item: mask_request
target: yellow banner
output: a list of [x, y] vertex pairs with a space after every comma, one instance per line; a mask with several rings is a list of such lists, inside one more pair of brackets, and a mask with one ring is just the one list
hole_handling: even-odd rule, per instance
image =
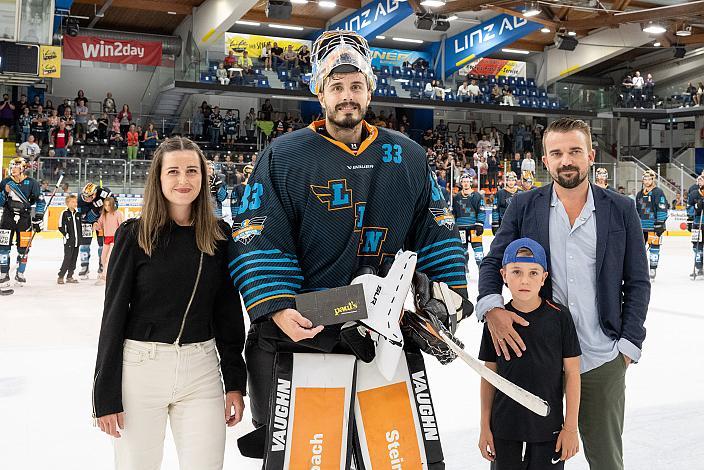
[[42, 78], [60, 78], [61, 74], [62, 48], [59, 46], [46, 46], [42, 45], [40, 48], [40, 55], [39, 76]]
[[310, 49], [311, 45], [311, 41], [287, 38], [276, 37], [255, 35], [236, 33], [225, 33], [225, 53], [228, 54], [230, 50], [234, 51], [235, 55], [241, 55], [246, 49], [250, 58], [254, 60], [259, 58], [263, 47], [268, 43], [273, 47], [274, 43], [285, 50], [291, 44], [296, 52], [302, 45], [306, 45]]

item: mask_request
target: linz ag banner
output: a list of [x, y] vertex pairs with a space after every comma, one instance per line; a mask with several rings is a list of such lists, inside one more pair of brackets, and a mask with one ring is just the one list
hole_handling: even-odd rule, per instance
[[162, 42], [153, 42], [129, 40], [116, 40], [85, 36], [72, 37], [64, 35], [64, 58], [75, 60], [129, 64], [134, 64], [150, 66], [161, 66], [162, 52]]
[[[368, 3], [358, 10], [332, 25], [327, 30], [349, 30], [354, 31], [369, 40], [379, 34], [381, 34], [414, 13], [413, 7], [405, 0], [375, 0]], [[322, 33], [322, 29], [312, 34], [309, 39], [314, 40]]]
[[453, 73], [477, 58], [485, 56], [498, 49], [504, 47], [529, 34], [541, 28], [541, 24], [505, 14], [501, 14], [475, 27], [449, 38], [445, 42], [445, 71], [446, 75]]

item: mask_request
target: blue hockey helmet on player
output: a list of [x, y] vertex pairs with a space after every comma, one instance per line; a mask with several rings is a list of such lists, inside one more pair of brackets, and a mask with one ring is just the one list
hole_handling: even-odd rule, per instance
[[317, 39], [312, 46], [311, 54], [312, 72], [309, 87], [311, 92], [316, 95], [322, 91], [324, 81], [332, 72], [345, 73], [358, 71], [365, 75], [370, 91], [374, 91], [376, 87], [376, 77], [372, 69], [372, 54], [367, 41], [364, 37], [353, 31], [342, 30], [324, 31]]

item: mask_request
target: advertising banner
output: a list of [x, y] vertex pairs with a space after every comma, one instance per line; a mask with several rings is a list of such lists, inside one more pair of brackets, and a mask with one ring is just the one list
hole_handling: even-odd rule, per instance
[[397, 66], [401, 67], [404, 62], [408, 61], [411, 65], [418, 59], [424, 59], [430, 63], [431, 59], [431, 55], [427, 52], [421, 51], [414, 51], [394, 49], [389, 49], [372, 47], [372, 63], [373, 67], [389, 66], [390, 67]]
[[[358, 10], [330, 26], [327, 30], [349, 30], [354, 31], [369, 40], [391, 28], [398, 23], [414, 13], [413, 7], [405, 0], [373, 0]], [[317, 38], [322, 31], [317, 31], [308, 38], [313, 40]]]
[[246, 50], [249, 56], [253, 60], [258, 59], [261, 55], [262, 48], [268, 43], [272, 46], [276, 42], [278, 46], [286, 50], [288, 45], [292, 45], [294, 50], [298, 50], [302, 45], [306, 45], [310, 49], [312, 42], [307, 40], [258, 35], [254, 35], [238, 33], [225, 33], [225, 55], [231, 50], [237, 55], [241, 55]]
[[71, 37], [65, 34], [64, 39], [64, 55], [66, 59], [127, 64], [135, 64], [149, 66], [161, 66], [162, 52], [162, 43], [130, 40], [115, 40], [86, 36]]
[[526, 63], [518, 61], [485, 58], [481, 58], [471, 62], [459, 70], [459, 75], [474, 75], [514, 77], [521, 78], [526, 78]]
[[40, 46], [39, 69], [39, 76], [42, 78], [60, 78], [61, 74], [62, 48], [59, 46]]

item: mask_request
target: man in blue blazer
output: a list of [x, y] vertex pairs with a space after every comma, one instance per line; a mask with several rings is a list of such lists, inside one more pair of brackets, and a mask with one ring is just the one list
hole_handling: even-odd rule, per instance
[[645, 335], [644, 325], [650, 296], [650, 284], [647, 261], [639, 219], [632, 200], [589, 183], [587, 177], [595, 157], [588, 123], [565, 117], [549, 124], [543, 136], [544, 154], [542, 159], [553, 180], [552, 184], [514, 196], [479, 273], [479, 299], [476, 312], [479, 319], [487, 322], [497, 353], [507, 359], [529, 353], [520, 337], [521, 329], [530, 328], [529, 323], [503, 307], [501, 267], [504, 250], [515, 239], [529, 237], [539, 242], [547, 252], [550, 275], [541, 291], [541, 296], [567, 306], [575, 321], [581, 348], [581, 401], [578, 426], [591, 470], [623, 470], [622, 436], [625, 404], [625, 373], [629, 364], [639, 360]]

